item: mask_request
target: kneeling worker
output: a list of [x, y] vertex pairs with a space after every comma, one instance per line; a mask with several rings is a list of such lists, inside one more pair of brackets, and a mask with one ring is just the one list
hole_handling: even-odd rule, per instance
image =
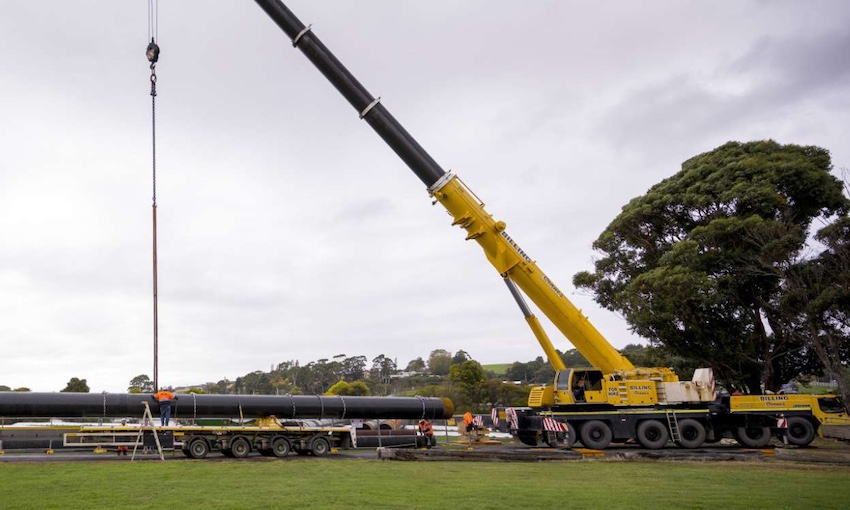
[[431, 447], [435, 445], [434, 432], [431, 423], [426, 419], [420, 419], [418, 427], [420, 432], [422, 433], [426, 440], [426, 448], [430, 449]]

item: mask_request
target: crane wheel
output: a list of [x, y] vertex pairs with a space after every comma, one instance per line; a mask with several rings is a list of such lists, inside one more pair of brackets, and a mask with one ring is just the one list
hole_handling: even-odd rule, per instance
[[637, 430], [637, 440], [642, 447], [649, 449], [661, 449], [666, 445], [669, 439], [669, 432], [665, 424], [658, 420], [646, 420], [639, 423]]
[[788, 419], [788, 426], [786, 432], [789, 444], [799, 446], [805, 446], [810, 444], [814, 439], [816, 435], [816, 431], [812, 423], [803, 417], [794, 416], [789, 418]]
[[600, 450], [607, 448], [610, 444], [613, 436], [611, 429], [605, 422], [598, 420], [589, 420], [581, 426], [580, 433], [581, 441], [584, 446], [588, 448]]
[[702, 446], [706, 440], [707, 434], [706, 430], [703, 424], [697, 420], [688, 418], [686, 419], [679, 420], [678, 425], [680, 440], [677, 442], [681, 447], [690, 449]]
[[772, 436], [770, 427], [764, 426], [758, 426], [752, 425], [750, 426], [746, 426], [738, 427], [735, 432], [735, 438], [741, 445], [753, 448], [762, 448], [770, 442]]

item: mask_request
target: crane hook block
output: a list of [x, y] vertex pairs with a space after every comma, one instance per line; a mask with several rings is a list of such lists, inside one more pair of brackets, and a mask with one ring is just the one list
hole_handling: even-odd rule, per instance
[[158, 46], [152, 37], [151, 41], [147, 47], [146, 52], [146, 56], [149, 61], [153, 64], [157, 63], [159, 56], [160, 52], [160, 48]]

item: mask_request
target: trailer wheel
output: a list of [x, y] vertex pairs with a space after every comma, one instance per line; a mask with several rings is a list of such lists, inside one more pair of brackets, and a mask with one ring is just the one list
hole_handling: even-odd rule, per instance
[[191, 458], [198, 459], [203, 459], [210, 453], [210, 446], [206, 439], [200, 437], [196, 437], [190, 441], [184, 453], [187, 453]]
[[788, 426], [786, 432], [788, 438], [788, 442], [793, 445], [800, 446], [805, 446], [810, 444], [814, 439], [816, 435], [816, 430], [810, 421], [802, 417], [796, 416], [788, 418]]
[[315, 456], [320, 457], [328, 454], [330, 450], [330, 444], [325, 437], [317, 437], [312, 440], [311, 446], [311, 453]]
[[765, 446], [770, 442], [771, 436], [771, 427], [751, 425], [752, 426], [746, 426], [738, 427], [735, 432], [735, 438], [741, 445], [753, 448], [761, 448]]
[[660, 449], [665, 446], [669, 439], [669, 432], [666, 426], [661, 421], [655, 420], [644, 420], [638, 425], [637, 432], [637, 440], [642, 447], [649, 449]]
[[286, 457], [290, 452], [291, 447], [289, 441], [284, 437], [278, 437], [272, 440], [272, 454], [277, 457]]
[[707, 436], [706, 430], [702, 423], [694, 419], [683, 419], [678, 422], [678, 426], [680, 439], [677, 443], [684, 448], [697, 448], [703, 445]]
[[602, 421], [596, 420], [591, 420], [581, 425], [580, 435], [582, 444], [589, 448], [601, 450], [606, 448], [611, 442], [613, 434], [609, 426]]
[[251, 450], [250, 444], [246, 438], [242, 437], [236, 437], [230, 441], [229, 449], [233, 457], [238, 458], [245, 458], [250, 454]]

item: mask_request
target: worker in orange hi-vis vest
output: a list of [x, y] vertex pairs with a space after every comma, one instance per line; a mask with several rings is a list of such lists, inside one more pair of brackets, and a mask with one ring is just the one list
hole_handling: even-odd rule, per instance
[[426, 419], [422, 419], [419, 421], [418, 428], [423, 435], [426, 440], [426, 448], [430, 449], [434, 444], [434, 433], [433, 428], [430, 422]]
[[171, 418], [171, 409], [172, 401], [176, 401], [177, 397], [170, 391], [163, 387], [159, 391], [151, 397], [158, 402], [160, 408], [161, 426], [168, 426]]
[[463, 416], [464, 419], [465, 429], [470, 438], [477, 440], [478, 436], [477, 432], [478, 428], [471, 413], [468, 410]]

